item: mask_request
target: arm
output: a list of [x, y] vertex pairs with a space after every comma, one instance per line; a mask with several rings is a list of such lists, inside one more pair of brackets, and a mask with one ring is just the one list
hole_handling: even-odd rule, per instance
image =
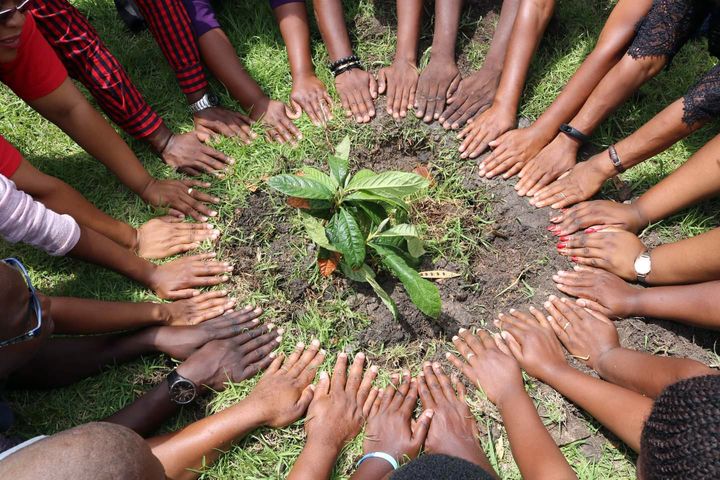
[[673, 243], [662, 245], [652, 250], [651, 254], [652, 262], [652, 270], [646, 279], [647, 283], [653, 285], [672, 285], [704, 282], [720, 278], [720, 257], [709, 252], [715, 252], [720, 244], [720, 229], [715, 229], [703, 234]]

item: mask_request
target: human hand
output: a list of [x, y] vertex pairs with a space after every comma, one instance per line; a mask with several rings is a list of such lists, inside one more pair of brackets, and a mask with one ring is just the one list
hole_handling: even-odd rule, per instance
[[[155, 349], [166, 354], [175, 359], [184, 360], [211, 341], [225, 339], [236, 336], [249, 330], [251, 335], [258, 336], [268, 332], [273, 328], [272, 324], [255, 329], [259, 322], [258, 318], [262, 313], [262, 309], [248, 306], [237, 312], [231, 312], [216, 318], [197, 325], [187, 326], [170, 326], [152, 327], [148, 329], [151, 343]], [[281, 335], [282, 331], [278, 330], [276, 336]]]
[[291, 108], [286, 109], [287, 116], [291, 119], [298, 119], [304, 110], [315, 126], [325, 126], [329, 120], [332, 120], [332, 100], [324, 84], [314, 74], [308, 74], [293, 79], [292, 90], [290, 96], [291, 104]]
[[612, 176], [596, 162], [589, 160], [577, 163], [571, 170], [548, 185], [532, 193], [530, 204], [538, 208], [549, 206], [555, 209], [561, 209], [589, 199], [599, 191], [603, 183]]
[[600, 268], [615, 274], [628, 281], [633, 281], [637, 279], [634, 264], [637, 257], [647, 249], [643, 243], [635, 234], [620, 230], [606, 229], [599, 232], [594, 231], [570, 236], [566, 242], [561, 242], [557, 244], [558, 251], [561, 255], [570, 257], [573, 262], [584, 265]]
[[531, 126], [526, 128], [512, 129], [501, 135], [496, 139], [491, 141], [487, 144], [491, 149], [491, 153], [482, 161], [479, 172], [481, 176], [489, 175], [489, 179], [502, 173], [505, 180], [517, 174], [520, 170], [539, 153], [546, 144], [546, 140]]
[[319, 350], [319, 340], [314, 340], [307, 349], [304, 344], [298, 343], [295, 350], [289, 357], [279, 356], [275, 359], [248, 397], [247, 401], [252, 403], [260, 413], [264, 425], [274, 428], [284, 427], [298, 420], [306, 411], [313, 398], [313, 391], [314, 387], [311, 383], [315, 376], [317, 369], [325, 357], [325, 350]]
[[160, 155], [163, 161], [168, 165], [182, 172], [192, 176], [199, 175], [203, 173], [215, 174], [227, 171], [230, 165], [234, 164], [235, 160], [219, 151], [201, 142], [195, 132], [189, 132], [184, 134], [173, 134]]
[[446, 353], [446, 358], [472, 383], [482, 389], [490, 401], [501, 408], [505, 400], [525, 392], [521, 371], [517, 362], [508, 349], [504, 342], [498, 337], [492, 337], [484, 330], [475, 335], [465, 329], [460, 329], [459, 336], [454, 336], [452, 340], [454, 344], [467, 363], [450, 353]]
[[531, 315], [511, 309], [508, 315], [500, 314], [498, 319], [494, 321], [495, 326], [501, 329], [501, 336], [504, 340], [509, 350], [525, 371], [530, 375], [548, 384], [555, 374], [568, 367], [562, 347], [550, 324], [540, 311], [531, 306], [530, 311]]
[[214, 240], [218, 238], [220, 232], [211, 225], [204, 223], [200, 224], [186, 223], [179, 218], [171, 216], [165, 216], [152, 219], [139, 227], [136, 231], [137, 245], [135, 249], [138, 255], [147, 259], [159, 259], [189, 251], [199, 247], [201, 242], [209, 239]]
[[164, 325], [174, 327], [196, 325], [203, 322], [217, 317], [232, 310], [236, 304], [236, 300], [231, 298], [227, 298], [227, 290], [213, 290], [185, 299], [179, 300], [169, 303], [157, 304], [160, 312], [160, 317]]
[[549, 220], [554, 224], [549, 229], [555, 236], [566, 236], [591, 227], [612, 227], [634, 233], [638, 233], [644, 227], [650, 223], [644, 216], [636, 204], [627, 204], [604, 200], [597, 200], [580, 203], [564, 210], [558, 215]]
[[378, 79], [379, 93], [383, 94], [387, 93], [386, 106], [387, 113], [397, 119], [406, 117], [408, 109], [412, 108], [415, 101], [415, 97], [419, 75], [418, 70], [414, 62], [396, 59], [389, 67], [382, 68], [378, 73]]
[[371, 387], [379, 369], [374, 366], [362, 373], [366, 356], [362, 353], [356, 354], [348, 376], [346, 372], [348, 360], [346, 353], [342, 352], [338, 356], [331, 380], [325, 371], [320, 373], [320, 379], [314, 389], [314, 395], [306, 416], [305, 427], [308, 444], [312, 443], [337, 452], [360, 433], [374, 401], [377, 397], [378, 391]]
[[580, 145], [574, 140], [563, 134], [557, 136], [529, 161], [525, 165], [518, 174], [520, 179], [514, 188], [520, 196], [533, 196], [541, 189], [572, 169], [577, 164], [577, 156]]
[[493, 68], [485, 67], [460, 80], [458, 87], [447, 100], [447, 105], [439, 117], [439, 121], [445, 129], [458, 129], [479, 112], [489, 107], [492, 103], [498, 87], [501, 71]]
[[544, 303], [544, 308], [549, 313], [548, 321], [558, 338], [572, 356], [582, 361], [589, 367], [596, 370], [604, 355], [612, 350], [620, 348], [619, 336], [616, 327], [612, 321], [600, 313], [586, 309], [565, 298], [560, 299], [554, 296], [550, 296], [548, 301]]
[[432, 410], [425, 410], [414, 423], [412, 416], [413, 412], [417, 404], [418, 394], [418, 385], [415, 379], [411, 380], [410, 371], [404, 370], [402, 384], [397, 387], [398, 379], [397, 375], [393, 375], [392, 383], [386, 386], [374, 402], [367, 421], [365, 438], [363, 444], [363, 453], [383, 452], [393, 456], [400, 464], [404, 458], [412, 459], [417, 456], [425, 440], [433, 415]]
[[[282, 340], [281, 330], [275, 331], [270, 329], [272, 325], [257, 326], [257, 322], [250, 321], [245, 323], [235, 324], [232, 328], [239, 333], [226, 339], [210, 341], [189, 356], [177, 369], [179, 374], [191, 380], [198, 386], [204, 385], [216, 391], [223, 390], [226, 382], [238, 383], [267, 368], [276, 357], [273, 351], [279, 346]], [[176, 329], [185, 327], [160, 327], [167, 329]], [[199, 328], [204, 324], [193, 328]]]
[[421, 73], [418, 80], [416, 96], [414, 106], [416, 117], [422, 118], [424, 122], [428, 123], [438, 119], [445, 108], [446, 100], [454, 94], [458, 87], [461, 77], [458, 67], [453, 59], [436, 59], [432, 57], [429, 63]]
[[430, 454], [442, 454], [462, 458], [474, 464], [486, 464], [479, 440], [479, 433], [475, 419], [467, 405], [465, 396], [466, 392], [465, 387], [457, 378], [453, 378], [452, 383], [439, 364], [426, 362], [423, 367], [423, 371], [418, 378], [419, 392], [423, 408], [435, 412], [425, 442], [425, 451]]
[[377, 83], [374, 77], [367, 72], [358, 68], [346, 71], [335, 78], [335, 85], [347, 117], [354, 117], [357, 123], [368, 123], [375, 115], [375, 110], [374, 101], [377, 97]]
[[573, 271], [561, 271], [552, 277], [558, 289], [567, 294], [579, 298], [577, 302], [582, 307], [591, 309], [611, 318], [624, 318], [634, 315], [637, 310], [636, 303], [642, 289], [629, 284], [617, 276], [604, 270], [582, 266], [575, 266]]
[[213, 137], [220, 135], [231, 138], [238, 137], [246, 144], [250, 144], [257, 136], [251, 129], [252, 120], [248, 117], [238, 112], [220, 107], [211, 107], [202, 110], [194, 114], [195, 129], [200, 140], [204, 142]]
[[234, 269], [229, 263], [210, 260], [215, 257], [215, 253], [207, 253], [182, 258], [154, 267], [147, 284], [161, 299], [180, 299], [198, 295], [199, 291], [195, 290], [196, 287], [204, 287], [216, 285], [229, 280], [228, 274]]
[[[516, 119], [514, 114], [499, 106], [494, 105], [489, 108], [468, 121], [466, 127], [457, 135], [462, 142], [459, 148], [461, 158], [475, 158], [481, 154], [487, 149], [489, 142], [496, 139], [502, 134], [516, 126]], [[489, 172], [485, 171], [484, 176], [490, 179]]]
[[293, 146], [297, 146], [297, 140], [303, 139], [300, 131], [286, 114], [287, 106], [280, 102], [264, 97], [256, 102], [253, 106], [250, 116], [253, 120], [260, 122], [265, 126], [267, 140], [271, 142], [275, 141], [281, 144], [289, 143]]
[[204, 222], [210, 217], [216, 216], [217, 212], [207, 207], [203, 202], [215, 204], [219, 203], [219, 199], [197, 190], [196, 187], [209, 187], [210, 183], [193, 180], [162, 180], [152, 179], [139, 195], [145, 202], [156, 207], [165, 208], [170, 208], [183, 214], [191, 216], [194, 220]]

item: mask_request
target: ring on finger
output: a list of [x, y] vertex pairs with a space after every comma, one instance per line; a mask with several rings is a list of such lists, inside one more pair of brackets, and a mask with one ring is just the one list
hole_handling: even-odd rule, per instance
[[561, 192], [557, 194], [561, 199], [565, 200], [567, 197], [565, 193], [563, 192]]
[[190, 195], [192, 194], [193, 190], [193, 188], [189, 188], [187, 191], [187, 194]]
[[570, 325], [571, 327], [571, 322], [568, 322], [563, 326], [563, 330], [566, 330]]
[[475, 356], [475, 354], [471, 352], [467, 354], [466, 358], [469, 362], [471, 358]]

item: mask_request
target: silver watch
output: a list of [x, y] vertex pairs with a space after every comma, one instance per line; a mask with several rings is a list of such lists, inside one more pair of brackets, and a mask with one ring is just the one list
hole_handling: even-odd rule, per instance
[[650, 274], [652, 267], [651, 260], [650, 251], [646, 250], [639, 255], [636, 259], [634, 263], [634, 267], [637, 277], [638, 282], [644, 283], [648, 274]]
[[199, 100], [189, 105], [190, 112], [194, 114], [206, 109], [218, 106], [220, 101], [218, 99], [213, 93], [209, 92], [203, 95]]

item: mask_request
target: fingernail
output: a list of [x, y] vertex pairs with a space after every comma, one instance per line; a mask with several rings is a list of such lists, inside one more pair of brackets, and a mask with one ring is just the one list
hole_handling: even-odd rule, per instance
[[313, 339], [311, 343], [313, 345], [311, 346], [317, 347], [321, 344], [320, 343], [319, 339]]
[[461, 334], [465, 332], [466, 331], [468, 331], [464, 328], [460, 328], [458, 332]]
[[284, 332], [285, 331], [284, 328], [281, 328], [277, 330], [277, 333], [282, 335]]
[[327, 379], [328, 377], [328, 373], [325, 371], [321, 371], [319, 377], [322, 379]]
[[509, 334], [507, 333], [509, 332], [504, 331], [503, 330], [500, 334], [503, 339], [507, 339]]
[[[207, 224], [206, 228], [208, 229], [215, 230], [215, 226], [212, 224]], [[217, 230], [215, 231], [220, 231], [218, 230]]]
[[326, 355], [326, 351], [325, 349], [321, 349], [319, 352], [320, 354], [324, 356]]
[[296, 344], [296, 348], [299, 349], [303, 349], [305, 345], [304, 344], [303, 342], [299, 342]]
[[434, 414], [434, 411], [432, 410], [426, 410], [424, 413], [425, 416], [429, 418], [432, 418]]
[[577, 263], [578, 258], [574, 256], [572, 256], [571, 259], [571, 261]]
[[588, 233], [588, 234], [592, 233], [596, 233], [597, 231], [597, 229], [592, 227], [584, 230], [584, 233]]
[[225, 275], [221, 277], [221, 280], [224, 282], [228, 280], [229, 278], [229, 277]]
[[282, 338], [282, 336], [278, 336], [277, 338], [276, 336], [276, 341], [277, 343], [281, 343], [282, 341], [283, 336]]
[[559, 242], [557, 245], [557, 249], [565, 249], [567, 246], [568, 245], [564, 242]]
[[446, 351], [445, 356], [448, 360], [449, 359], [452, 357], [451, 353], [447, 352]]
[[203, 222], [208, 220], [208, 217], [206, 216], [201, 216], [200, 218]]
[[343, 358], [347, 358], [347, 353], [345, 352], [340, 352], [338, 356], [338, 357]]
[[553, 225], [547, 227], [547, 230], [551, 232], [555, 231], [557, 228], [557, 226]]
[[543, 304], [545, 308], [547, 308], [551, 307], [551, 303], [549, 302], [544, 302], [544, 304]]
[[356, 358], [359, 359], [363, 359], [365, 358], [365, 354], [363, 352], [359, 352], [356, 354]]
[[457, 336], [453, 336], [452, 339], [452, 341], [456, 341], [460, 338]]
[[379, 369], [377, 366], [373, 365], [370, 369], [373, 373], [378, 373]]
[[214, 217], [217, 216], [218, 212], [217, 214], [217, 211], [211, 211], [210, 214], [210, 216]]
[[567, 242], [569, 240], [569, 236], [562, 236], [558, 239], [562, 242]]
[[[268, 331], [271, 331], [274, 327], [275, 329], [275, 325], [272, 323], [271, 323], [267, 325]], [[299, 347], [302, 344], [298, 344]]]
[[440, 364], [438, 362], [434, 362], [432, 365], [432, 366], [434, 369], [438, 369], [440, 368]]
[[552, 277], [553, 281], [558, 282], [560, 282], [560, 277], [557, 275], [553, 275]]
[[512, 308], [508, 311], [511, 313], [515, 313], [517, 311], [513, 308]]
[[554, 223], [559, 222], [560, 218], [561, 217], [554, 217], [549, 220]]
[[554, 295], [550, 295], [549, 298], [552, 301], [557, 300], [558, 297]]
[[269, 354], [270, 359], [271, 358], [275, 358], [277, 355], [278, 354], [274, 351]]

